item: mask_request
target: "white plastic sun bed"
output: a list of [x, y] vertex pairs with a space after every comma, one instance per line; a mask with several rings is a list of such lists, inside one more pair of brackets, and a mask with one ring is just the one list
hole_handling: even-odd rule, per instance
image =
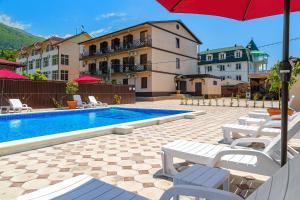
[[[86, 175], [80, 175], [40, 190], [19, 197], [18, 200], [44, 200], [48, 199], [65, 200], [76, 200], [74, 199], [90, 200], [94, 199], [101, 200], [146, 200], [146, 198], [93, 178]], [[297, 155], [281, 168], [267, 181], [256, 189], [246, 200], [294, 200], [298, 199], [299, 195], [300, 169], [299, 171], [300, 161], [300, 155]], [[161, 196], [160, 200], [170, 200], [180, 196], [196, 197], [195, 199], [224, 200], [245, 200], [238, 195], [222, 190], [200, 186], [186, 185], [176, 185], [169, 189]]]
[[[299, 199], [300, 193], [299, 187], [300, 179], [300, 172], [299, 168], [300, 164], [300, 155], [297, 155], [292, 159], [284, 166], [280, 169], [268, 180], [256, 189], [246, 200], [295, 200]], [[175, 186], [166, 191], [162, 196], [160, 200], [170, 200], [174, 197], [178, 196], [182, 196], [195, 197], [195, 199], [223, 200], [245, 200], [238, 195], [226, 191], [210, 188], [198, 186], [184, 185], [178, 185], [180, 186]]]
[[109, 105], [105, 103], [100, 102], [102, 101], [97, 101], [95, 97], [93, 96], [89, 96], [88, 99], [89, 97], [90, 105], [92, 105], [94, 107], [100, 106], [101, 107], [106, 107]]
[[[173, 177], [177, 172], [173, 164], [173, 158], [176, 157], [194, 163], [207, 165], [215, 167], [221, 167], [236, 170], [265, 175], [271, 175], [280, 168], [279, 162], [278, 161], [280, 157], [280, 142], [281, 136], [279, 135], [270, 140], [259, 138], [246, 138], [238, 139], [233, 142], [231, 147], [227, 146], [202, 143], [180, 140], [175, 141], [162, 147], [162, 160], [163, 172], [165, 176]], [[238, 145], [246, 143], [251, 143], [253, 142], [262, 143], [266, 146], [263, 151], [254, 150], [250, 148], [244, 148], [235, 149], [231, 148]], [[298, 133], [300, 129], [300, 120], [293, 120], [290, 124], [288, 131], [288, 139], [290, 139]], [[291, 158], [298, 153], [293, 148], [289, 147], [289, 158]]]
[[75, 100], [77, 103], [77, 107], [80, 108], [88, 108], [93, 106], [91, 104], [87, 104], [87, 103], [82, 101], [82, 99], [80, 95], [73, 95], [74, 102]]
[[14, 112], [22, 112], [22, 110], [24, 110], [28, 112], [31, 112], [32, 110], [33, 109], [26, 104], [21, 104], [23, 103], [19, 100], [21, 99], [9, 99], [10, 107], [10, 109]]
[[[281, 121], [269, 121], [259, 126], [251, 126], [236, 124], [226, 124], [222, 126], [223, 133], [224, 143], [231, 143], [235, 137], [235, 136], [239, 134], [243, 134], [249, 137], [257, 137], [262, 135], [267, 136], [275, 136], [281, 133], [280, 126], [281, 128]], [[300, 115], [296, 115], [290, 122], [289, 120], [289, 124], [294, 124], [291, 122], [295, 121], [296, 122], [300, 121]]]

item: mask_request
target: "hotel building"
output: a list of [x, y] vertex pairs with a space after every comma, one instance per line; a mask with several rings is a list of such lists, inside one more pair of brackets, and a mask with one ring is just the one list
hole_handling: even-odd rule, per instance
[[17, 62], [22, 63], [23, 67], [16, 68], [16, 70], [20, 75], [24, 72], [30, 74], [34, 74], [37, 70], [41, 70], [42, 73], [47, 76], [48, 80], [61, 80], [66, 81], [71, 80], [79, 76], [80, 72], [80, 60], [79, 62], [80, 46], [78, 43], [90, 39], [91, 37], [88, 33], [83, 32], [81, 33], [67, 38], [51, 37], [41, 42], [37, 42], [27, 47], [20, 48], [17, 52]]
[[121, 84], [126, 84], [135, 85], [135, 88], [137, 96], [144, 97], [167, 96], [175, 93], [177, 84], [176, 77], [180, 75], [196, 74], [198, 61], [197, 50], [201, 42], [180, 20], [173, 20], [171, 21], [158, 21], [146, 22], [79, 43], [84, 46], [83, 51], [80, 56], [82, 63], [80, 71], [84, 74], [99, 75], [106, 81]]

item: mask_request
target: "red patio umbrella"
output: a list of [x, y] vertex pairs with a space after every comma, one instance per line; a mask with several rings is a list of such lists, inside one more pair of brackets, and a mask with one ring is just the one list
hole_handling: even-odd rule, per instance
[[76, 81], [78, 83], [97, 83], [101, 82], [102, 79], [100, 78], [98, 78], [90, 76], [80, 76], [82, 77], [75, 78], [74, 81]]
[[0, 77], [8, 78], [17, 79], [28, 79], [27, 77], [20, 75], [15, 72], [11, 71], [7, 69], [0, 69]]
[[289, 40], [290, 18], [290, 12], [300, 11], [300, 0], [156, 0], [171, 12], [178, 13], [190, 13], [211, 15], [224, 17], [243, 21], [248, 20], [281, 14], [284, 14], [283, 50], [283, 60], [280, 65], [280, 73], [282, 84], [282, 106], [281, 147], [281, 165], [284, 165], [287, 161], [287, 132], [288, 126], [287, 122], [288, 116], [288, 98], [289, 94], [288, 87], [288, 83], [290, 79], [292, 66], [289, 62]]

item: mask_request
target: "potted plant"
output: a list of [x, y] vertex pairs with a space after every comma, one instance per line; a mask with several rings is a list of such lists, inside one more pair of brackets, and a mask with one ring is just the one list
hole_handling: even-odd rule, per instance
[[[71, 95], [75, 95], [79, 89], [79, 87], [77, 83], [72, 81], [68, 81], [70, 82], [67, 82], [66, 87], [66, 94]], [[77, 105], [77, 102], [72, 99], [73, 100], [69, 100], [68, 99], [67, 104], [70, 110], [71, 109], [76, 109]]]

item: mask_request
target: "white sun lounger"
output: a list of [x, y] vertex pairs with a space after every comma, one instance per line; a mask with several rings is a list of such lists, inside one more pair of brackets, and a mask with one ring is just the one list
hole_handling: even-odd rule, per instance
[[29, 108], [27, 104], [22, 104], [22, 102], [18, 99], [10, 99], [9, 98], [10, 108], [13, 112], [22, 112], [22, 110], [26, 110], [27, 112], [31, 112], [32, 110], [32, 109], [30, 106]]
[[92, 105], [88, 104], [85, 102], [83, 102], [80, 95], [73, 95], [74, 102], [75, 100], [77, 103], [77, 107], [80, 108], [85, 108], [92, 107]]
[[[262, 135], [269, 136], [275, 136], [281, 133], [280, 126], [281, 128], [281, 121], [269, 121], [259, 126], [251, 126], [236, 124], [226, 124], [222, 126], [223, 133], [224, 143], [231, 143], [235, 137], [236, 135], [241, 134], [248, 135], [246, 136], [253, 137], [257, 137]], [[292, 121], [300, 121], [300, 116], [296, 115], [291, 121], [288, 122], [293, 125]]]
[[108, 105], [108, 104], [100, 102], [102, 101], [97, 101], [95, 97], [93, 96], [89, 96], [88, 99], [89, 97], [90, 104], [94, 107], [100, 106], [101, 107], [107, 107]]
[[[300, 177], [300, 172], [299, 168], [300, 164], [300, 155], [297, 155], [291, 160], [283, 167], [276, 172], [270, 179], [256, 189], [246, 200], [295, 200], [299, 199], [300, 193], [299, 187]], [[226, 191], [217, 189], [198, 186], [184, 185], [177, 185], [179, 186], [174, 186], [165, 192], [162, 196], [160, 200], [169, 200], [174, 197], [181, 196], [185, 196], [194, 197], [197, 199], [223, 200], [245, 200], [238, 195]]]
[[[19, 197], [18, 200], [47, 200], [49, 199], [64, 200], [80, 199], [89, 200], [95, 199], [100, 200], [145, 200], [147, 199], [137, 194], [132, 193], [120, 188], [98, 180], [86, 175], [80, 175], [48, 187]], [[300, 155], [297, 155], [292, 159], [283, 167], [276, 172], [272, 177], [253, 192], [246, 200], [296, 200], [299, 196], [299, 190], [300, 172], [299, 168], [300, 164]], [[203, 198], [213, 200], [244, 200], [239, 195], [225, 191], [207, 187], [188, 185], [176, 185], [168, 190], [161, 196], [160, 200], [170, 200], [173, 198], [180, 196], [185, 196], [194, 197], [197, 199]]]
[[[212, 166], [222, 167], [230, 169], [265, 175], [271, 175], [280, 168], [279, 162], [278, 161], [280, 157], [280, 141], [281, 137], [279, 134], [270, 141], [260, 138], [246, 138], [238, 139], [233, 142], [231, 147], [227, 146], [202, 143], [180, 140], [175, 141], [162, 147], [162, 160], [163, 172], [165, 176], [173, 177], [177, 172], [173, 164], [173, 158], [176, 157], [190, 162]], [[251, 142], [263, 143], [266, 148], [262, 151], [254, 150], [250, 148], [231, 149], [235, 147], [240, 144], [247, 143], [253, 143]], [[298, 133], [300, 129], [300, 120], [293, 120], [290, 124], [288, 131], [288, 139], [290, 139]], [[299, 153], [290, 147], [289, 148], [289, 156], [290, 158]]]

